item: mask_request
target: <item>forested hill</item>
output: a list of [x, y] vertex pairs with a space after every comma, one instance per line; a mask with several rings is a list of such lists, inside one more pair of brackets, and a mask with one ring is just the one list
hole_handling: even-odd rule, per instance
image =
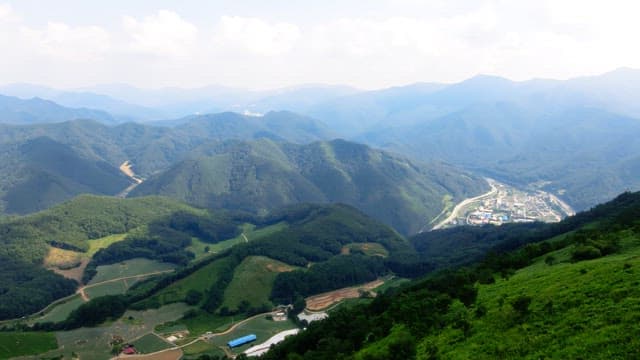
[[[155, 298], [156, 293], [212, 262], [225, 263], [229, 271], [209, 285], [212, 290], [198, 289], [203, 295], [202, 309], [211, 313], [217, 312], [222, 304], [221, 294], [229, 284], [234, 269], [246, 258], [260, 256], [279, 261], [292, 268], [299, 267], [309, 270], [288, 274], [289, 279], [281, 279], [266, 290], [265, 301], [288, 302], [297, 296], [359, 284], [393, 272], [405, 276], [415, 276], [430, 271], [430, 265], [417, 257], [409, 242], [392, 229], [370, 218], [355, 208], [345, 205], [317, 205], [301, 204], [280, 209], [262, 217], [244, 213], [198, 209], [166, 198], [152, 197], [125, 199], [91, 196], [83, 196], [40, 213], [6, 220], [0, 223], [0, 255], [3, 278], [0, 295], [0, 319], [13, 318], [33, 313], [43, 308], [55, 299], [72, 294], [79, 284], [45, 269], [56, 269], [59, 265], [51, 255], [72, 255], [76, 262], [67, 266], [81, 270], [83, 282], [88, 283], [97, 272], [98, 267], [136, 258], [142, 258], [173, 264], [181, 270], [174, 275], [169, 275], [149, 289], [134, 294], [125, 301], [138, 307], [153, 306], [166, 298]], [[367, 244], [378, 247], [384, 256], [369, 255], [356, 250]], [[256, 237], [249, 242], [244, 232], [255, 228]], [[218, 246], [220, 250], [210, 253], [208, 248]], [[175, 297], [171, 302], [186, 300]]]
[[131, 123], [109, 126], [90, 120], [69, 121], [61, 123], [18, 126], [0, 124], [0, 212], [24, 214], [44, 209], [81, 193], [114, 195], [125, 189], [131, 181], [119, 171], [118, 167], [128, 160], [138, 175], [144, 177], [167, 168], [183, 158], [187, 153], [203, 143], [218, 140], [267, 138], [298, 143], [327, 139], [332, 135], [319, 121], [287, 112], [270, 112], [261, 117], [252, 117], [231, 113], [197, 116], [186, 119], [178, 126], [172, 128]]
[[443, 210], [445, 198], [457, 201], [482, 193], [488, 189], [486, 182], [482, 179], [441, 163], [415, 163], [403, 157], [370, 148], [364, 145], [341, 140], [300, 145], [275, 142], [264, 139], [257, 141], [235, 141], [222, 143], [204, 144], [190, 153], [190, 158], [149, 179], [133, 192], [132, 196], [156, 194], [168, 196], [200, 206], [241, 210], [257, 213], [263, 213], [283, 205], [304, 202], [339, 202], [352, 205], [405, 234], [416, 233]]
[[108, 124], [113, 124], [117, 122], [115, 118], [107, 112], [98, 110], [83, 108], [72, 108], [64, 107], [53, 102], [36, 97], [26, 100], [15, 97], [0, 95], [0, 123], [7, 124], [18, 124], [23, 125], [43, 123], [54, 123], [78, 119], [91, 119]]
[[640, 343], [635, 335], [640, 307], [640, 291], [637, 285], [637, 272], [640, 265], [640, 193], [625, 193], [614, 200], [558, 224], [567, 231], [550, 238], [543, 238], [518, 248], [519, 239], [512, 238], [501, 244], [503, 249], [517, 246], [515, 250], [491, 254], [481, 261], [468, 267], [440, 272], [378, 297], [371, 303], [347, 307], [333, 312], [327, 320], [310, 324], [305, 331], [275, 346], [263, 359], [447, 359], [470, 358], [484, 359], [507, 358], [582, 358], [586, 355], [593, 359], [634, 358], [640, 356]]

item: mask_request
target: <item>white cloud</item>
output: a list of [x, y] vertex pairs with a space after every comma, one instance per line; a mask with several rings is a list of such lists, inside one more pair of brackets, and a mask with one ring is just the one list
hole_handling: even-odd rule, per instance
[[97, 26], [73, 27], [63, 23], [49, 22], [45, 28], [41, 30], [22, 26], [20, 30], [21, 37], [25, 45], [29, 47], [33, 52], [43, 55], [66, 61], [75, 62], [83, 62], [101, 59], [110, 49], [110, 36], [108, 32], [102, 28]]
[[9, 4], [0, 4], [0, 22], [16, 22], [20, 20], [20, 18], [13, 10], [12, 6]]
[[185, 57], [190, 55], [197, 40], [198, 30], [194, 25], [186, 21], [176, 13], [168, 10], [159, 10], [155, 14], [145, 17], [141, 20], [128, 16], [123, 17], [123, 23], [125, 29], [131, 37], [130, 46], [130, 50], [161, 56], [166, 56]]
[[271, 23], [258, 18], [254, 18], [233, 16], [223, 16], [215, 30], [213, 39], [216, 46], [220, 48], [227, 48], [245, 50], [253, 54], [260, 55], [276, 55], [285, 53], [292, 50], [301, 36], [300, 29], [295, 25], [283, 22]]

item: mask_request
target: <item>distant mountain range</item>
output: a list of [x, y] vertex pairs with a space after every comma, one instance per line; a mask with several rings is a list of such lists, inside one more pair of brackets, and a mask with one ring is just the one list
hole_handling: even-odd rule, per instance
[[415, 233], [441, 212], [445, 205], [445, 197], [458, 200], [487, 191], [485, 180], [453, 167], [436, 162], [424, 164], [344, 140], [325, 141], [335, 136], [319, 121], [289, 112], [271, 112], [259, 117], [230, 113], [196, 116], [182, 119], [173, 127], [131, 123], [109, 126], [92, 121], [76, 121], [26, 126], [0, 125], [0, 147], [5, 149], [0, 157], [0, 196], [4, 212], [24, 214], [44, 209], [82, 193], [115, 195], [134, 182], [117, 168], [128, 160], [137, 175], [148, 179], [132, 192], [132, 196], [152, 194], [165, 195], [202, 207], [230, 209], [262, 214], [281, 206], [306, 202], [340, 202], [352, 205], [406, 234]]
[[[6, 97], [0, 99], [8, 103], [0, 122], [26, 124], [89, 118], [108, 124], [129, 120], [147, 121], [175, 129], [141, 128], [132, 124], [114, 128], [126, 137], [155, 137], [154, 143], [126, 153], [107, 145], [110, 158], [137, 157], [136, 166], [144, 175], [160, 170], [177, 160], [173, 155], [193, 149], [209, 136], [218, 140], [268, 138], [278, 141], [308, 142], [339, 137], [408, 156], [416, 160], [445, 162], [519, 186], [531, 185], [555, 193], [579, 210], [609, 199], [621, 191], [640, 189], [640, 154], [635, 136], [639, 134], [640, 112], [640, 70], [622, 68], [605, 74], [562, 81], [541, 79], [517, 82], [498, 77], [481, 75], [456, 84], [421, 83], [373, 91], [362, 91], [344, 86], [311, 85], [268, 91], [251, 91], [215, 86], [192, 89], [169, 88], [149, 90], [118, 84], [64, 91], [31, 85], [17, 84], [0, 87], [0, 93], [27, 98], [36, 96], [60, 102], [69, 109], [41, 99], [22, 100]], [[104, 141], [88, 133], [93, 140], [83, 146], [93, 152], [106, 152], [105, 148], [92, 143]], [[193, 115], [213, 111], [234, 111], [248, 115]], [[290, 110], [303, 115], [271, 113], [270, 110]], [[209, 116], [227, 119], [206, 125]], [[116, 146], [135, 148], [133, 142]], [[301, 129], [303, 116], [307, 116], [305, 129]]]

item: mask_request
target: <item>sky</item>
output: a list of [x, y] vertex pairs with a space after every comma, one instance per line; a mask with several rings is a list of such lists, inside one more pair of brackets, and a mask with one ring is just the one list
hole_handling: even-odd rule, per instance
[[638, 44], [640, 4], [637, 0], [590, 1], [586, 0], [325, 0], [246, 0], [224, 1], [208, 0], [119, 0], [101, 1], [69, 0], [0, 0], [0, 84], [31, 83], [61, 88], [75, 88], [107, 83], [125, 83], [144, 88], [173, 87], [191, 88], [214, 84], [249, 89], [277, 88], [305, 84], [344, 84], [363, 89], [373, 89], [419, 82], [457, 82], [478, 74], [498, 75], [514, 80], [545, 78], [561, 79], [599, 74], [621, 67], [640, 68], [640, 48]]

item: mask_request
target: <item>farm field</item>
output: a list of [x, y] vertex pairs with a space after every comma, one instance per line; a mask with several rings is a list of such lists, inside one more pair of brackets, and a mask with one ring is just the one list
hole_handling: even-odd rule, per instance
[[89, 248], [86, 254], [88, 257], [92, 257], [99, 249], [105, 248], [114, 243], [124, 240], [127, 234], [115, 234], [111, 235], [102, 238], [87, 240]]
[[57, 348], [58, 346], [54, 333], [36, 332], [17, 333], [13, 332], [0, 332], [0, 359], [5, 359], [20, 356], [36, 354], [40, 354]]
[[294, 270], [295, 268], [282, 262], [261, 256], [250, 256], [243, 260], [241, 264], [235, 269], [233, 279], [225, 291], [223, 305], [232, 310], [237, 309], [240, 302], [247, 301], [252, 307], [256, 307], [264, 305], [273, 306], [269, 299], [276, 276], [280, 273]]
[[95, 286], [85, 288], [84, 291], [87, 296], [89, 300], [92, 299], [103, 296], [110, 295], [124, 294], [131, 285], [137, 281], [136, 279], [130, 279], [126, 280], [122, 280], [110, 282], [103, 283]]
[[183, 351], [180, 349], [173, 349], [175, 350], [170, 350], [155, 354], [141, 355], [124, 355], [116, 357], [115, 359], [124, 359], [147, 360], [178, 360], [182, 359]]
[[36, 323], [51, 322], [57, 322], [65, 320], [71, 312], [84, 303], [84, 302], [78, 294], [65, 302], [55, 306], [43, 316], [35, 320]]
[[166, 304], [183, 300], [189, 290], [193, 289], [202, 292], [211, 287], [211, 286], [218, 278], [219, 274], [223, 271], [230, 271], [230, 261], [226, 257], [215, 261], [194, 272], [194, 273], [168, 286], [152, 297], [151, 300], [157, 300], [162, 304]]
[[153, 333], [149, 333], [136, 340], [132, 341], [132, 343], [135, 347], [138, 352], [142, 354], [147, 354], [152, 353], [171, 348], [173, 345], [168, 343]]
[[[152, 332], [155, 326], [166, 322], [178, 320], [190, 307], [182, 303], [178, 303], [160, 307], [162, 308], [142, 311], [127, 311], [121, 319], [104, 326], [89, 328], [82, 328], [69, 331], [56, 332], [55, 336], [61, 348], [46, 353], [47, 358], [63, 355], [65, 359], [71, 359], [71, 354], [75, 352], [81, 359], [102, 360], [107, 360], [112, 357], [109, 342], [116, 336], [121, 336], [127, 342]], [[38, 359], [41, 357], [27, 357], [25, 359]]]
[[279, 332], [296, 328], [295, 324], [289, 320], [278, 322], [272, 320], [268, 320], [265, 316], [260, 316], [240, 325], [230, 332], [226, 334], [212, 337], [208, 342], [218, 347], [226, 347], [228, 341], [250, 334], [255, 334], [257, 338], [254, 342], [230, 350], [235, 354], [239, 354], [252, 346], [266, 341], [271, 337]]
[[310, 311], [319, 311], [324, 310], [335, 304], [336, 304], [345, 299], [356, 298], [360, 297], [362, 291], [371, 291], [384, 284], [385, 280], [383, 279], [379, 279], [359, 286], [344, 288], [308, 297], [305, 299], [307, 304], [306, 309]]
[[202, 355], [217, 356], [221, 357], [225, 355], [224, 351], [223, 351], [218, 347], [210, 342], [204, 341], [199, 341], [183, 348], [182, 349], [185, 355], [185, 359], [196, 358]]
[[166, 263], [162, 263], [157, 261], [141, 258], [137, 258], [110, 265], [97, 266], [97, 273], [89, 283], [89, 285], [109, 280], [125, 277], [129, 277], [153, 272], [170, 270], [176, 267], [174, 264]]
[[387, 250], [385, 249], [383, 245], [376, 243], [353, 243], [345, 245], [342, 249], [342, 253], [347, 254], [351, 253], [355, 250], [360, 251], [365, 255], [370, 256], [378, 256], [387, 257], [389, 254]]

